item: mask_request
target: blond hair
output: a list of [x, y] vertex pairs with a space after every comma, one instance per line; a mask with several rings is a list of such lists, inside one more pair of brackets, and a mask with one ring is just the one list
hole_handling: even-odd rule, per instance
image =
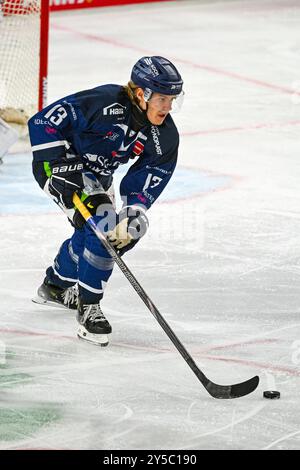
[[136, 94], [136, 90], [141, 87], [137, 86], [131, 79], [123, 88], [132, 103], [132, 104], [136, 105], [140, 105], [139, 104]]

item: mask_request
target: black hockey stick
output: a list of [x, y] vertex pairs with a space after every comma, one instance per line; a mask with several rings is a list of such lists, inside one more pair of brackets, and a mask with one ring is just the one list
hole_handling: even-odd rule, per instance
[[105, 247], [108, 252], [124, 274], [147, 307], [163, 329], [181, 355], [210, 395], [215, 398], [222, 399], [230, 399], [244, 396], [252, 392], [257, 388], [260, 377], [256, 376], [244, 382], [227, 386], [216, 384], [209, 380], [205, 375], [198, 367], [191, 356], [172, 330], [139, 283], [127, 266], [106, 238], [98, 228], [92, 216], [86, 207], [75, 192], [73, 199], [74, 204], [95, 234]]

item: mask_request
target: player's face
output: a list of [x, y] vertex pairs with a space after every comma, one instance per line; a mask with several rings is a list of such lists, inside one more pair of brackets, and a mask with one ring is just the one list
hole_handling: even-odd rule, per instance
[[158, 93], [153, 93], [151, 97], [147, 102], [145, 101], [144, 92], [141, 88], [138, 87], [136, 95], [138, 99], [140, 107], [147, 112], [147, 116], [152, 125], [161, 125], [164, 121], [169, 112], [172, 110], [172, 106], [173, 102], [176, 98], [176, 96], [171, 96]]
[[154, 125], [161, 125], [164, 121], [169, 112], [172, 110], [172, 104], [175, 98], [174, 96], [170, 96], [157, 93], [153, 93], [151, 97], [148, 102], [147, 112], [147, 116], [150, 122]]

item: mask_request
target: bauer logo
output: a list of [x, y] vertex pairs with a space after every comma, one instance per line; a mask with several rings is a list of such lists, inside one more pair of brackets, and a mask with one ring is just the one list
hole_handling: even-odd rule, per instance
[[126, 107], [118, 103], [114, 103], [104, 108], [103, 109], [103, 115], [115, 116], [116, 115], [123, 115], [126, 109]]
[[59, 173], [74, 172], [79, 170], [83, 170], [83, 165], [82, 163], [78, 163], [80, 164], [67, 165], [59, 167], [54, 167], [52, 171], [53, 174]]

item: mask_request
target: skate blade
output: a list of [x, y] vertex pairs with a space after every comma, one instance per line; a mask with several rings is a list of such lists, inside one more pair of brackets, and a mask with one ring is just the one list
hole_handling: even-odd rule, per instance
[[37, 304], [42, 305], [58, 308], [60, 308], [64, 310], [69, 310], [74, 311], [74, 309], [70, 309], [70, 308], [59, 303], [54, 301], [48, 300], [42, 297], [38, 296], [31, 298], [32, 302]]
[[89, 333], [84, 326], [80, 325], [78, 329], [77, 334], [78, 338], [91, 343], [98, 346], [105, 347], [109, 344], [108, 335], [106, 334], [97, 334]]

